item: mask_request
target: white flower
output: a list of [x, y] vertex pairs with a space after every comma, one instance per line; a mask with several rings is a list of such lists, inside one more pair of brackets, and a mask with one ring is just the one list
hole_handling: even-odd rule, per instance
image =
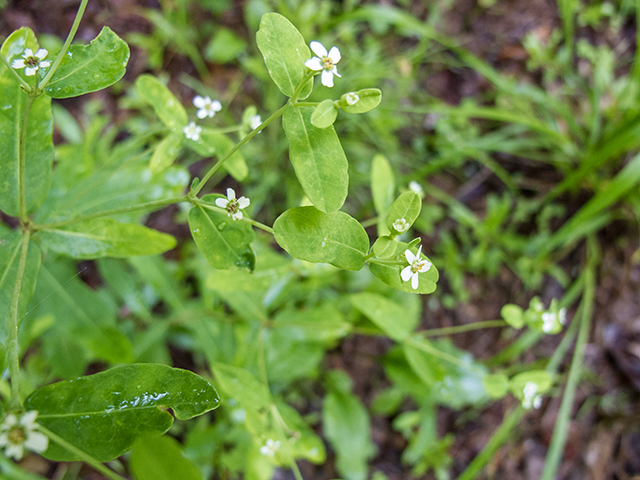
[[341, 77], [338, 73], [335, 65], [340, 61], [341, 57], [339, 49], [335, 46], [332, 47], [328, 53], [325, 47], [320, 43], [316, 41], [312, 41], [310, 44], [311, 49], [317, 56], [306, 61], [305, 64], [308, 68], [314, 71], [318, 71], [322, 70], [321, 79], [321, 83], [327, 87], [333, 87], [333, 75]]
[[542, 328], [545, 333], [551, 333], [555, 328], [558, 321], [557, 314], [552, 312], [546, 312], [542, 314], [543, 327]]
[[262, 455], [273, 457], [280, 447], [281, 443], [280, 441], [275, 441], [272, 439], [267, 439], [265, 444], [259, 450]]
[[203, 119], [206, 117], [215, 117], [216, 112], [220, 111], [222, 107], [220, 102], [217, 100], [212, 101], [210, 97], [203, 97], [197, 94], [193, 99], [193, 104], [198, 108], [197, 115], [198, 118]]
[[566, 315], [567, 309], [565, 308], [561, 308], [558, 315], [559, 315], [559, 320], [562, 325], [565, 325], [566, 323]]
[[423, 189], [421, 185], [415, 181], [411, 181], [409, 184], [409, 189], [415, 193], [421, 196], [423, 195]]
[[261, 116], [258, 114], [251, 116], [249, 123], [250, 128], [253, 130], [257, 128], [262, 124]]
[[345, 95], [345, 99], [346, 103], [350, 106], [355, 105], [359, 100], [359, 96], [354, 92], [350, 92], [346, 94]]
[[403, 218], [402, 218], [395, 220], [392, 225], [395, 230], [400, 233], [403, 233], [408, 230], [410, 226], [408, 222]]
[[183, 131], [187, 139], [193, 140], [194, 141], [198, 141], [200, 137], [200, 133], [202, 132], [202, 128], [201, 127], [196, 125], [195, 122], [190, 122], [187, 126], [183, 128]]
[[51, 61], [44, 60], [49, 52], [45, 49], [40, 49], [34, 54], [31, 48], [25, 48], [22, 58], [14, 60], [11, 65], [14, 69], [25, 68], [25, 76], [31, 76], [35, 75], [38, 69], [49, 67]]
[[420, 258], [421, 254], [421, 247], [420, 247], [416, 256], [409, 249], [405, 250], [405, 256], [409, 264], [408, 266], [401, 271], [401, 279], [406, 282], [411, 280], [411, 285], [414, 290], [418, 289], [419, 283], [419, 273], [423, 273], [428, 271], [432, 264], [428, 260]]
[[25, 413], [18, 419], [15, 414], [9, 413], [0, 427], [0, 447], [4, 447], [5, 455], [19, 461], [24, 453], [24, 448], [40, 453], [45, 451], [48, 447], [48, 437], [37, 431], [37, 425], [35, 422], [38, 412], [34, 410]]
[[542, 404], [542, 396], [537, 394], [538, 387], [536, 383], [531, 382], [527, 382], [523, 390], [523, 397], [522, 404], [523, 408], [529, 410], [532, 408], [539, 409]]
[[250, 204], [250, 200], [242, 196], [237, 200], [235, 192], [232, 188], [227, 188], [227, 199], [221, 198], [217, 198], [215, 201], [216, 206], [226, 209], [229, 216], [234, 220], [240, 220], [244, 217], [240, 209], [247, 208]]

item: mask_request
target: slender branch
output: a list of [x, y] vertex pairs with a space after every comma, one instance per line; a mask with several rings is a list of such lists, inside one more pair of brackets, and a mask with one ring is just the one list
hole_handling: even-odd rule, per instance
[[465, 363], [459, 359], [452, 355], [442, 351], [434, 347], [425, 341], [417, 341], [408, 336], [404, 341], [405, 344], [412, 346], [424, 352], [439, 358], [457, 366], [467, 371], [480, 372], [479, 368]]
[[54, 442], [81, 459], [81, 460], [90, 465], [97, 471], [101, 473], [111, 480], [127, 480], [126, 478], [118, 474], [112, 470], [106, 467], [100, 462], [87, 453], [76, 447], [48, 429], [40, 424], [38, 424], [38, 429], [41, 431]]
[[77, 217], [67, 220], [58, 222], [41, 224], [32, 226], [32, 230], [48, 230], [97, 218], [131, 212], [139, 210], [151, 209], [158, 207], [189, 201], [188, 196], [183, 196], [163, 200], [155, 201], [137, 205], [104, 211]]
[[74, 38], [89, 0], [82, 0], [71, 28], [67, 37], [51, 68], [48, 71], [45, 77], [38, 83], [37, 91], [42, 92], [54, 74], [67, 52]]
[[2, 62], [6, 67], [15, 77], [19, 82], [24, 90], [27, 92], [31, 92], [32, 90], [32, 86], [23, 79], [14, 68], [13, 69], [4, 56], [0, 53], [0, 59]]
[[292, 104], [296, 107], [307, 106], [318, 106], [319, 104], [319, 102], [296, 102]]
[[20, 257], [14, 290], [11, 303], [10, 314], [9, 347], [10, 365], [9, 363], [11, 384], [11, 409], [18, 409], [21, 405], [19, 395], [20, 391], [19, 384], [20, 367], [19, 354], [18, 331], [18, 314], [21, 289], [26, 265], [29, 242], [31, 231], [25, 230], [22, 237], [22, 244]]
[[26, 98], [24, 108], [22, 114], [22, 119], [20, 132], [19, 149], [19, 169], [18, 173], [19, 197], [19, 209], [20, 219], [24, 226], [28, 221], [26, 199], [26, 146], [28, 126], [28, 122], [31, 108], [35, 100], [36, 95], [29, 93]]
[[460, 333], [482, 329], [488, 328], [503, 327], [508, 325], [504, 320], [491, 320], [489, 321], [485, 321], [477, 322], [465, 325], [461, 325], [452, 327], [447, 327], [425, 330], [417, 332], [420, 336], [429, 337], [446, 335]]

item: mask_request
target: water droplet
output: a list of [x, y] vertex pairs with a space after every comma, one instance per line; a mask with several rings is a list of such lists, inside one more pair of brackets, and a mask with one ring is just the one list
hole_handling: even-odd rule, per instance
[[195, 235], [196, 235], [200, 233], [200, 229], [199, 228], [195, 228], [195, 230], [194, 228], [192, 232], [194, 236]]
[[100, 77], [100, 75], [96, 73], [96, 74], [93, 75], [93, 76], [95, 79], [99, 79]]
[[6, 110], [11, 108], [13, 106], [9, 104], [8, 104], [3, 106], [3, 110]]

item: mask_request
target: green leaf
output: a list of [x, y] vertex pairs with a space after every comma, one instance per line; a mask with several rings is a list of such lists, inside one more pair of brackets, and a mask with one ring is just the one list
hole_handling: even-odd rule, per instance
[[[445, 376], [445, 369], [440, 359], [410, 344], [403, 344], [403, 351], [410, 366], [413, 371], [424, 384], [431, 388], [438, 382], [443, 380]], [[431, 344], [426, 340], [422, 339], [423, 344]]]
[[[256, 39], [257, 45], [264, 58], [269, 74], [280, 90], [287, 96], [291, 97], [303, 78], [305, 70], [304, 62], [312, 57], [309, 49], [300, 33], [291, 22], [281, 15], [276, 13], [266, 13], [262, 17]], [[303, 99], [310, 95], [313, 85], [313, 78], [311, 78], [297, 99]]]
[[[128, 451], [136, 437], [143, 433], [161, 434], [167, 431], [173, 423], [173, 416], [163, 409], [171, 408], [176, 418], [186, 420], [205, 413], [218, 407], [220, 402], [217, 392], [206, 380], [192, 372], [163, 365], [147, 364], [132, 364], [113, 368], [104, 372], [67, 381], [58, 382], [38, 389], [25, 400], [25, 409], [39, 411], [38, 422], [70, 443], [102, 462], [110, 461]], [[52, 441], [43, 456], [55, 461], [73, 461], [78, 459]]]
[[520, 329], [524, 326], [525, 322], [524, 312], [523, 312], [522, 308], [517, 305], [513, 304], [505, 304], [502, 308], [500, 313], [505, 322], [514, 328]]
[[188, 120], [187, 113], [180, 101], [175, 97], [169, 89], [156, 78], [150, 75], [140, 75], [136, 81], [136, 87], [142, 99], [152, 107], [162, 122], [169, 128], [182, 130], [187, 124]]
[[[394, 288], [408, 293], [427, 294], [432, 293], [436, 288], [436, 283], [439, 277], [439, 272], [433, 263], [428, 271], [419, 274], [419, 280], [418, 289], [414, 290], [411, 286], [411, 282], [403, 282], [400, 276], [400, 271], [408, 265], [404, 253], [408, 246], [406, 243], [398, 242], [394, 242], [396, 245], [394, 254], [389, 257], [404, 262], [404, 265], [396, 266], [383, 265], [372, 263], [369, 266], [371, 273], [386, 284]], [[410, 250], [416, 255], [417, 249], [413, 246]], [[426, 258], [430, 261], [428, 258], [421, 254], [421, 258]]]
[[182, 147], [184, 139], [182, 132], [175, 132], [166, 136], [156, 147], [150, 162], [149, 168], [152, 173], [158, 173], [163, 171], [170, 167], [178, 156]]
[[[187, 145], [199, 154], [205, 157], [216, 155], [221, 158], [225, 155], [235, 146], [235, 142], [226, 136], [207, 128], [203, 128], [198, 141], [188, 140]], [[239, 151], [237, 151], [224, 162], [223, 166], [232, 177], [238, 181], [244, 181], [248, 175], [249, 170], [244, 158]]]
[[229, 397], [235, 399], [241, 407], [256, 410], [266, 407], [270, 402], [270, 394], [267, 386], [260, 382], [247, 370], [227, 364], [215, 363], [212, 367], [215, 377], [221, 388]]
[[[210, 264], [217, 269], [243, 268], [253, 272], [255, 265], [255, 254], [250, 244], [255, 240], [255, 234], [251, 226], [248, 222], [234, 220], [225, 213], [218, 212], [216, 207], [206, 208], [201, 205], [195, 205], [189, 212], [189, 227], [198, 248]], [[214, 194], [201, 197], [204, 202], [214, 205], [216, 198], [227, 198], [220, 195]]]
[[369, 247], [368, 237], [361, 224], [344, 212], [337, 212], [326, 214], [310, 206], [293, 208], [284, 212], [274, 223], [274, 236], [279, 245], [295, 258], [315, 263], [328, 263], [347, 270], [360, 270], [364, 265], [364, 260]]
[[390, 231], [398, 233], [404, 233], [394, 228], [394, 222], [404, 219], [404, 220], [410, 227], [419, 216], [422, 204], [421, 196], [413, 192], [405, 192], [398, 197], [391, 207], [387, 220], [387, 226]]
[[396, 249], [396, 242], [388, 236], [383, 236], [378, 238], [375, 242], [373, 246], [373, 251], [376, 257], [383, 259], [392, 257], [395, 253]]
[[122, 258], [131, 256], [160, 254], [175, 247], [176, 243], [175, 239], [171, 236], [143, 226], [118, 222], [108, 218], [98, 218], [55, 228], [43, 228], [40, 232], [40, 237], [45, 245], [57, 252], [74, 258], [85, 259], [92, 259], [102, 257], [113, 257]]
[[386, 214], [393, 202], [395, 189], [395, 180], [393, 171], [387, 160], [384, 156], [378, 154], [373, 157], [371, 175], [371, 187], [374, 206], [378, 215], [382, 216]]
[[311, 117], [311, 124], [318, 128], [326, 128], [334, 124], [337, 117], [337, 110], [333, 101], [329, 99], [323, 101], [315, 108]]
[[489, 396], [493, 398], [500, 398], [504, 397], [507, 393], [509, 389], [509, 379], [505, 374], [501, 373], [496, 374], [488, 375], [483, 379], [483, 383], [486, 390]]
[[87, 45], [72, 45], [55, 72], [50, 81], [45, 88], [45, 93], [54, 98], [64, 98], [75, 97], [105, 88], [115, 83], [124, 76], [130, 53], [128, 45], [121, 39], [108, 27], [103, 27], [99, 35]]
[[351, 105], [348, 104], [345, 98], [347, 94], [343, 95], [340, 101], [340, 107], [346, 112], [355, 114], [367, 112], [377, 107], [380, 103], [382, 94], [380, 90], [376, 88], [366, 88], [368, 89], [363, 89], [356, 92], [350, 92], [356, 94], [359, 98], [357, 102]]
[[514, 395], [519, 399], [522, 400], [524, 396], [523, 394], [524, 388], [527, 383], [533, 383], [537, 385], [537, 394], [542, 394], [548, 391], [553, 386], [553, 378], [549, 373], [543, 370], [531, 370], [515, 375], [509, 382], [509, 388]]
[[419, 318], [411, 313], [400, 305], [380, 295], [372, 293], [365, 292], [349, 296], [353, 306], [368, 318], [391, 338], [400, 342], [418, 326]]
[[338, 340], [346, 336], [352, 330], [352, 325], [345, 320], [339, 310], [334, 306], [330, 302], [316, 308], [300, 310], [285, 310], [278, 313], [272, 325], [274, 329], [287, 329], [293, 332], [292, 337], [296, 337], [299, 341], [315, 343], [319, 343], [331, 346]]
[[129, 463], [129, 467], [137, 480], [202, 480], [202, 475], [199, 471], [185, 456], [179, 443], [170, 436], [157, 436], [149, 434], [143, 434], [134, 442]]
[[313, 107], [295, 107], [289, 104], [285, 109], [283, 119], [283, 126], [290, 143], [290, 159], [294, 167], [296, 175], [308, 197], [315, 207], [323, 212], [328, 213], [336, 211], [342, 206], [347, 196], [349, 179], [348, 174], [348, 162], [333, 126], [322, 129], [314, 127], [311, 123], [311, 116], [313, 112]]
[[[11, 216], [19, 216], [19, 182], [18, 178], [19, 162], [19, 144], [24, 109], [27, 96], [12, 73], [0, 64], [0, 131], [0, 210]], [[52, 138], [53, 126], [51, 99], [45, 96], [40, 96], [34, 101], [30, 111], [27, 127], [25, 162], [25, 187], [26, 207], [28, 214], [36, 211], [47, 197], [51, 185], [54, 151]], [[9, 63], [21, 56], [26, 47], [37, 52], [38, 46], [34, 33], [28, 28], [23, 27], [9, 36], [0, 50]]]

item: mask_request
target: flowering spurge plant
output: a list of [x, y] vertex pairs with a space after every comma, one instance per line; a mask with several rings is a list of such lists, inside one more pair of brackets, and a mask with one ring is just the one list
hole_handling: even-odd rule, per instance
[[548, 309], [545, 309], [543, 304], [539, 297], [534, 297], [530, 302], [528, 309], [524, 310], [519, 306], [512, 304], [508, 304], [503, 307], [501, 311], [502, 318], [510, 325], [515, 328], [519, 329], [526, 325], [530, 328], [546, 334], [557, 334], [561, 332], [567, 320], [567, 313], [566, 308], [560, 308], [557, 298], [552, 300]]
[[24, 454], [25, 448], [32, 451], [39, 453], [46, 451], [49, 443], [48, 437], [37, 431], [37, 425], [35, 421], [38, 415], [38, 411], [30, 411], [23, 414], [18, 417], [12, 413], [6, 415], [0, 427], [0, 447], [4, 449], [5, 456], [20, 460]]

